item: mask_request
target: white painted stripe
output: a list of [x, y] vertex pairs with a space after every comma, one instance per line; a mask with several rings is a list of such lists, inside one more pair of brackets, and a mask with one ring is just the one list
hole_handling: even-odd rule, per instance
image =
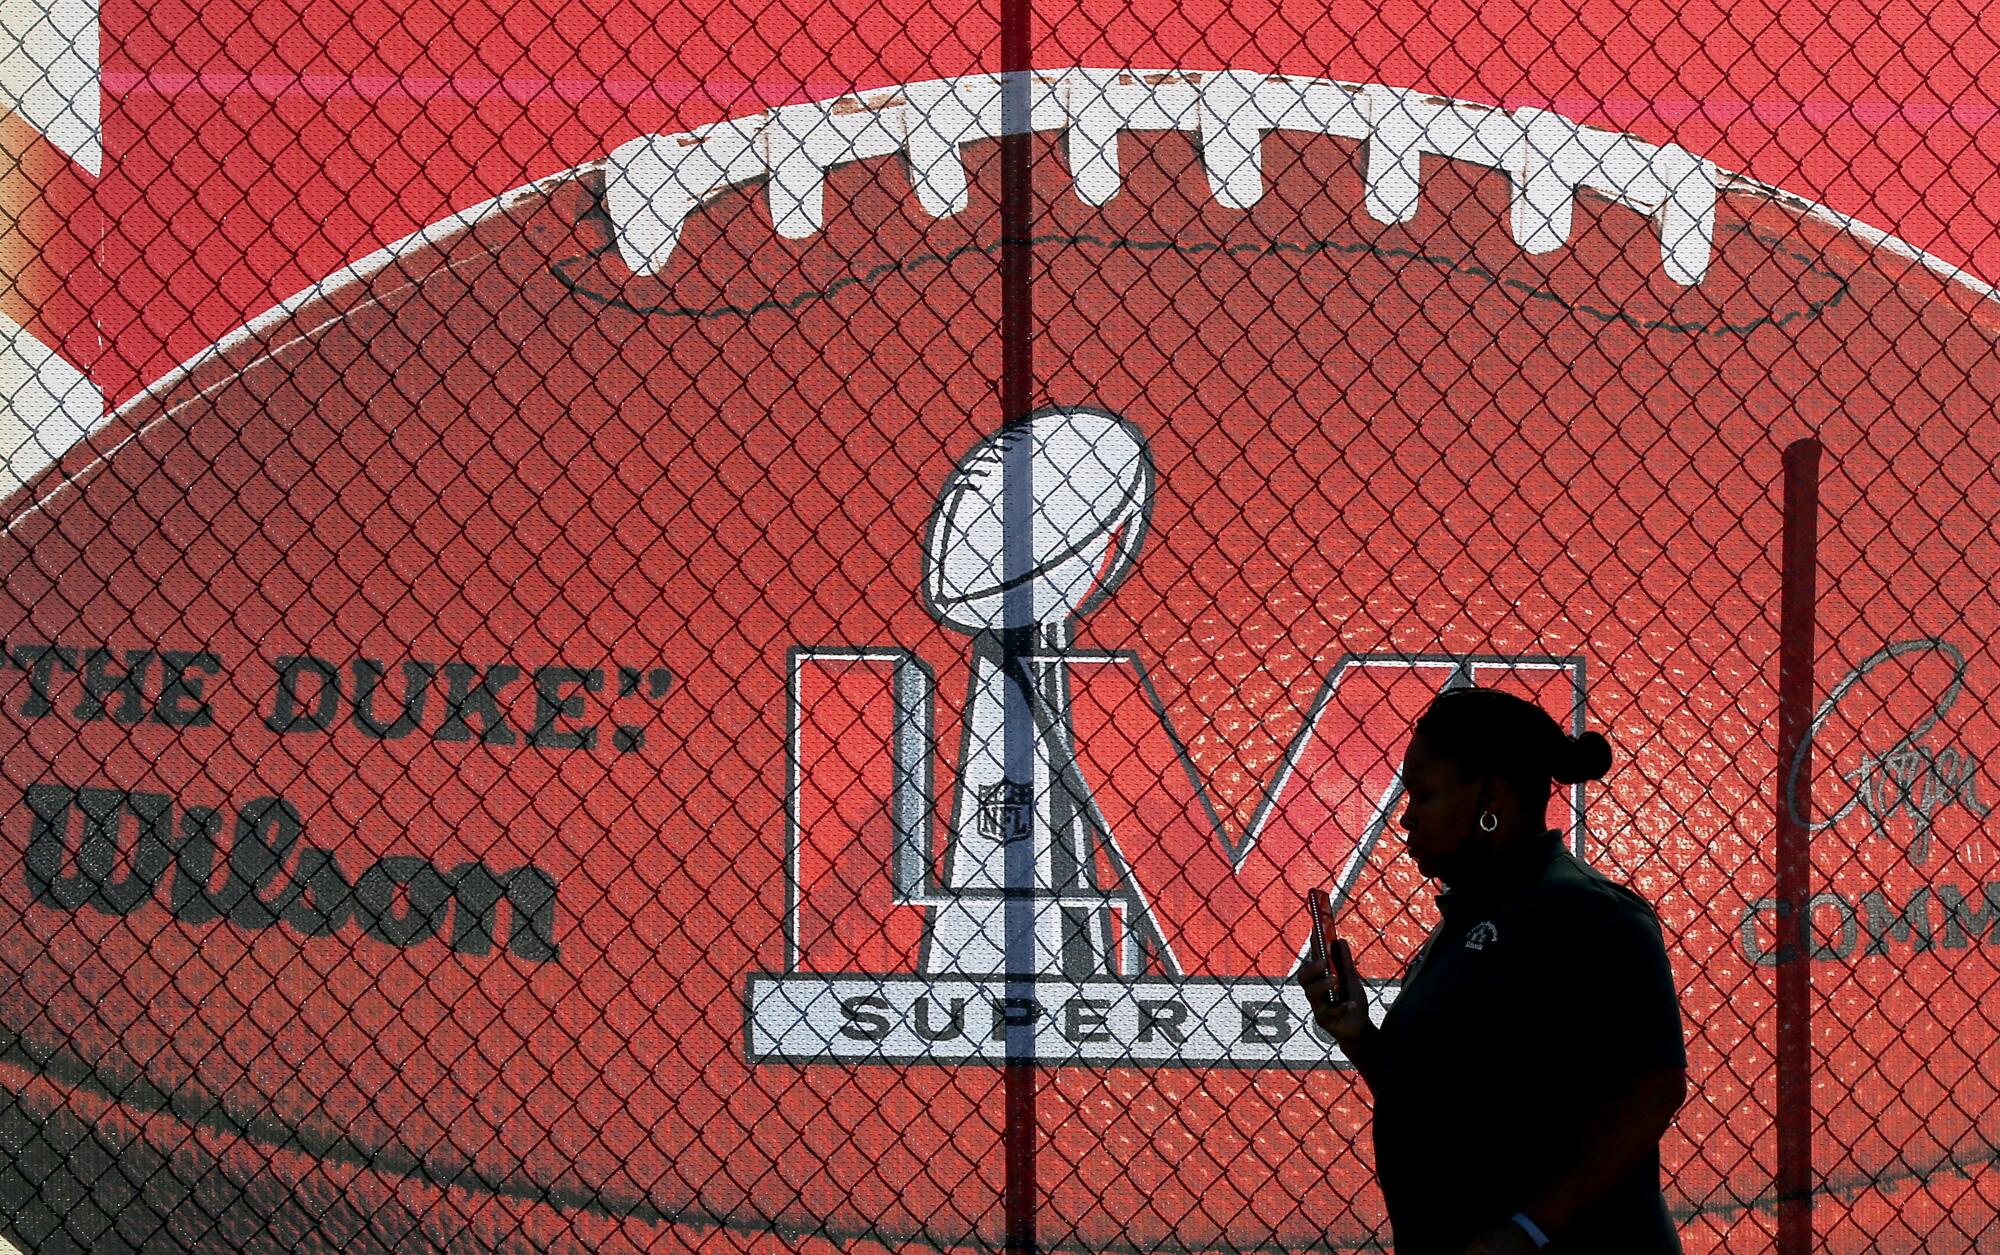
[[28, 331], [0, 313], [0, 500], [12, 495], [96, 427], [104, 418], [106, 400], [85, 374]]
[[95, 176], [101, 174], [102, 158], [100, 115], [99, 15], [97, 0], [0, 0], [0, 104], [10, 108]]

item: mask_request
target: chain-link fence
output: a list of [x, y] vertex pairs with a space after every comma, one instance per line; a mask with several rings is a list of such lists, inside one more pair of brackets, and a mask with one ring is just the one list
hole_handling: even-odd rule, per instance
[[[1987, 40], [1971, 17], [1913, 9], [1376, 11], [1003, 9], [69, 6], [7, 16], [10, 417], [18, 429], [0, 550], [0, 756], [10, 797], [0, 829], [0, 1227], [25, 1250], [1373, 1250], [1392, 1241], [1370, 1143], [1371, 1098], [1297, 988], [1307, 890], [1325, 888], [1381, 1014], [1439, 913], [1402, 843], [1402, 753], [1417, 712], [1449, 685], [1507, 687], [1615, 748], [1605, 782], [1559, 790], [1549, 816], [1574, 851], [1657, 906], [1683, 1007], [1691, 1093], [1662, 1144], [1665, 1195], [1687, 1251], [1968, 1251], [2000, 1248], [2000, 862], [1994, 849], [2000, 457], [2000, 236], [1977, 215], [1994, 186]], [[1553, 969], [1519, 1014], [1587, 1017], [1592, 990]]]

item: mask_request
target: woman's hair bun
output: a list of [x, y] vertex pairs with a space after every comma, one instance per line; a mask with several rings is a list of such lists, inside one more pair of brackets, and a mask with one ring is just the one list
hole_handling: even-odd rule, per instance
[[1494, 774], [1513, 782], [1531, 808], [1539, 796], [1544, 799], [1551, 783], [1576, 784], [1605, 777], [1612, 763], [1611, 747], [1605, 737], [1594, 731], [1571, 737], [1542, 706], [1513, 693], [1485, 687], [1462, 686], [1441, 691], [1415, 723], [1413, 734], [1424, 738], [1432, 754], [1457, 764], [1462, 779]]
[[1551, 766], [1551, 776], [1557, 783], [1572, 784], [1600, 779], [1609, 771], [1612, 760], [1609, 742], [1599, 732], [1587, 731], [1576, 737], [1563, 736], [1554, 762]]

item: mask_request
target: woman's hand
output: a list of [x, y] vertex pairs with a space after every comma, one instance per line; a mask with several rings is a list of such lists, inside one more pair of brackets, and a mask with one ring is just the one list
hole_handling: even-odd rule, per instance
[[1319, 1026], [1334, 1037], [1345, 1053], [1352, 1057], [1356, 1048], [1374, 1027], [1368, 1016], [1366, 990], [1355, 966], [1350, 948], [1345, 941], [1337, 938], [1331, 942], [1333, 964], [1331, 971], [1308, 958], [1296, 974]]
[[1510, 1220], [1492, 1228], [1474, 1239], [1464, 1250], [1463, 1255], [1537, 1255], [1538, 1247], [1524, 1230]]

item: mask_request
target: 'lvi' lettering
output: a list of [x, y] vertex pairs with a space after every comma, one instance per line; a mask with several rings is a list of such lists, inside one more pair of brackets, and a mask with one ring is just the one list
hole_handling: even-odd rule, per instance
[[[1356, 655], [1341, 657], [1304, 701], [1275, 704], [1262, 726], [1192, 742], [1135, 654], [1077, 650], [1065, 655], [1067, 701], [1094, 848], [1075, 851], [1114, 886], [1115, 967], [1101, 977], [1283, 977], [1298, 962], [1298, 906], [1310, 886], [1349, 890], [1378, 840], [1400, 812], [1400, 757], [1417, 714], [1444, 687], [1470, 683], [1511, 688], [1555, 711], [1584, 709], [1582, 660], [1548, 656]], [[790, 697], [789, 903], [787, 972], [940, 974], [929, 935], [941, 903], [967, 900], [953, 880], [952, 824], [975, 823], [981, 816], [950, 816], [950, 790], [935, 781], [960, 752], [961, 731], [933, 729], [933, 674], [906, 649], [811, 649], [793, 651]], [[1174, 694], [1173, 711], [1213, 709], [1200, 693]], [[1269, 765], [1243, 785], [1240, 765], [1255, 756]], [[1580, 824], [1573, 793], [1570, 814], [1552, 811], [1554, 823]], [[1256, 755], [1260, 739], [1280, 752]]]

